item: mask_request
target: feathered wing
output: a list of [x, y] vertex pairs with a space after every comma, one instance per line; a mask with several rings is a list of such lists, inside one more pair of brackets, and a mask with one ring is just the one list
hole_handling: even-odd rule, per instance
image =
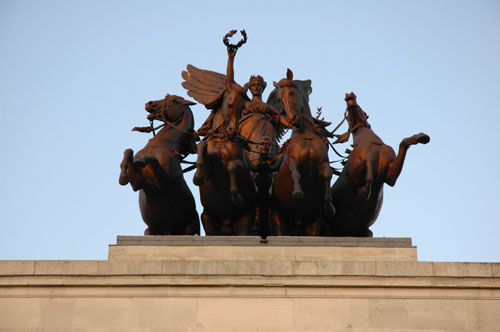
[[200, 69], [188, 64], [187, 71], [182, 71], [182, 77], [184, 80], [181, 85], [189, 92], [186, 93], [200, 103], [205, 105], [206, 109], [213, 109], [217, 107], [222, 100], [223, 95], [225, 91], [226, 76], [216, 72]]

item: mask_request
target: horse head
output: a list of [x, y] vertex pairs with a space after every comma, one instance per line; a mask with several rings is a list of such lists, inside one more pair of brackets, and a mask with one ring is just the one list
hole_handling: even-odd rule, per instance
[[153, 120], [166, 121], [176, 124], [183, 118], [185, 111], [190, 107], [188, 106], [197, 104], [178, 96], [174, 95], [167, 94], [165, 98], [161, 100], [151, 101], [147, 102], [145, 106], [146, 111], [150, 113], [147, 118], [148, 120], [153, 121]]
[[151, 121], [156, 120], [165, 122], [166, 126], [161, 126], [156, 128], [163, 127], [156, 137], [166, 139], [171, 147], [184, 155], [195, 151], [195, 137], [193, 129], [194, 125], [194, 120], [192, 112], [189, 106], [197, 104], [178, 96], [167, 94], [165, 98], [161, 100], [151, 101], [147, 102], [145, 106], [146, 111], [150, 113], [147, 118]]
[[349, 125], [349, 129], [353, 129], [360, 126], [370, 128], [368, 121], [367, 121], [369, 117], [362, 109], [357, 103], [357, 96], [352, 92], [346, 94], [345, 99], [347, 106], [346, 112], [347, 112], [346, 118]]
[[309, 96], [312, 91], [310, 80], [293, 80], [293, 72], [288, 68], [286, 78], [282, 79], [277, 83], [273, 82], [274, 86], [276, 87], [277, 93], [276, 97], [281, 104], [286, 113], [289, 122], [298, 128], [300, 125], [300, 118], [304, 117], [310, 120], [313, 118], [309, 107]]

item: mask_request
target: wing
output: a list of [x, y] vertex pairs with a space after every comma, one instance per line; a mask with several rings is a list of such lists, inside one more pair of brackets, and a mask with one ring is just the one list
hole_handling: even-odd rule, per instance
[[225, 86], [226, 80], [226, 76], [222, 74], [197, 68], [191, 65], [187, 65], [187, 71], [182, 71], [182, 77], [184, 80], [181, 85], [189, 92], [186, 93], [200, 103], [205, 105], [206, 109], [214, 109], [219, 105], [221, 101], [226, 88]]

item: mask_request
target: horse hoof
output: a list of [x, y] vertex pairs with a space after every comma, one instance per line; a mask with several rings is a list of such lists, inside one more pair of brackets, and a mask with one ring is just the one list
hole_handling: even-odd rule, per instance
[[193, 177], [193, 183], [197, 186], [201, 186], [204, 182], [204, 178], [202, 176], [195, 174]]
[[135, 160], [133, 164], [136, 169], [141, 169], [145, 167], [146, 166], [146, 162], [145, 164], [144, 160]]
[[430, 137], [428, 135], [424, 134], [419, 134], [419, 137], [417, 138], [417, 142], [422, 144], [426, 144], [429, 143], [430, 139]]
[[330, 219], [334, 217], [335, 215], [335, 209], [332, 203], [330, 202], [325, 202], [324, 205], [323, 209], [323, 213], [326, 217]]
[[119, 180], [119, 184], [123, 186], [128, 184], [129, 182], [129, 180], [127, 176], [125, 175], [120, 175]]
[[243, 197], [237, 192], [233, 192], [232, 194], [231, 192], [231, 197], [233, 204], [237, 207], [241, 206], [243, 203]]
[[359, 188], [358, 193], [358, 197], [362, 200], [368, 200], [370, 196], [370, 189], [365, 186], [366, 187]]
[[231, 228], [227, 225], [223, 225], [220, 230], [221, 235], [222, 234], [225, 234], [230, 235], [232, 232]]
[[304, 197], [304, 193], [301, 191], [295, 191], [292, 193], [292, 197], [294, 200], [298, 200], [303, 198]]
[[138, 191], [138, 190], [142, 189], [142, 184], [139, 177], [137, 176], [130, 179], [129, 180], [131, 186], [134, 192]]

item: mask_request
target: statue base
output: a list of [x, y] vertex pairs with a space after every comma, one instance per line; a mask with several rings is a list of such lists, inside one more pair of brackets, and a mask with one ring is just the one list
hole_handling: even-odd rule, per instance
[[80, 332], [103, 331], [268, 331], [435, 331], [496, 331], [500, 323], [500, 263], [450, 263], [417, 261], [416, 249], [409, 238], [333, 238], [271, 237], [264, 243], [257, 237], [143, 236], [119, 236], [116, 245], [109, 246], [109, 260], [102, 261], [0, 261], [0, 330], [37, 332], [51, 330]]
[[264, 240], [256, 236], [118, 236], [116, 245], [110, 245], [108, 259], [113, 260], [172, 260], [195, 261], [227, 260], [232, 261], [299, 261], [319, 262], [342, 261], [417, 261], [417, 249], [412, 244], [410, 238], [381, 238], [325, 237], [271, 236]]

